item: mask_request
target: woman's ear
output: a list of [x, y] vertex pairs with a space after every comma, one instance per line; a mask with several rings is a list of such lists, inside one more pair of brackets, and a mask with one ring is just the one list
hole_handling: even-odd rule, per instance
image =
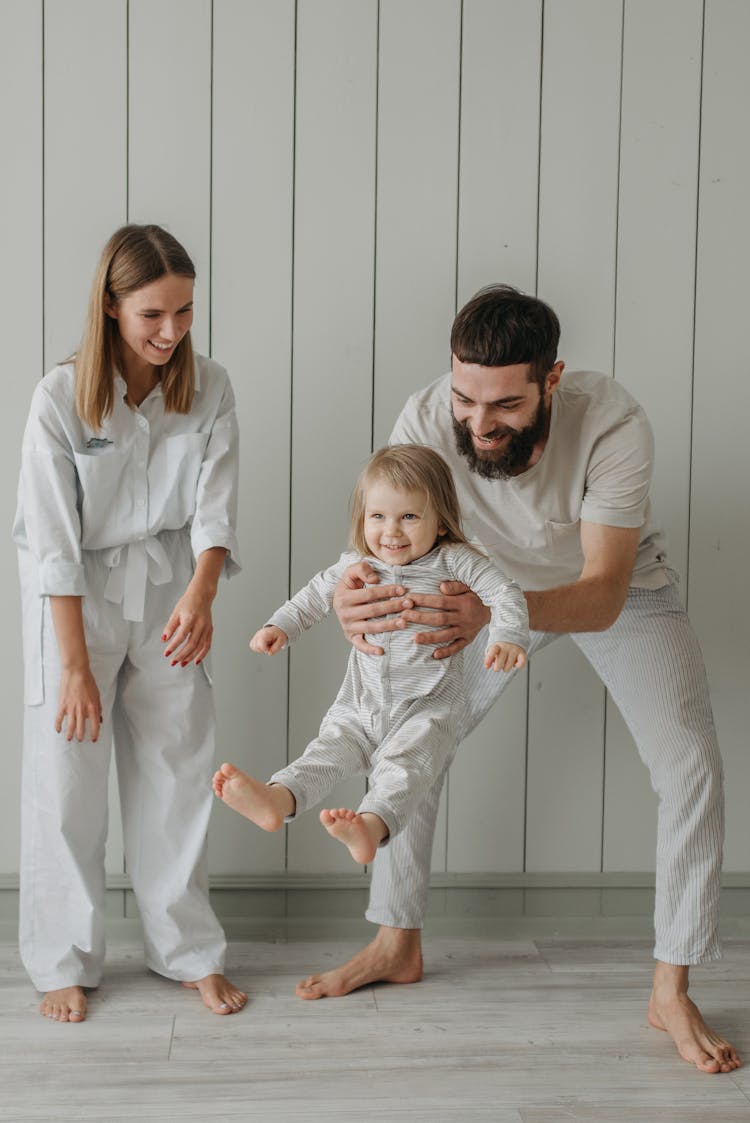
[[118, 319], [117, 305], [112, 299], [109, 294], [105, 294], [104, 299], [104, 312], [111, 318]]

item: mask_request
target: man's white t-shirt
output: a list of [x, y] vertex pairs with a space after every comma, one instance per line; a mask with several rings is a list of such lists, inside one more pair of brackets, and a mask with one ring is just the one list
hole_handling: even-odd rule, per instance
[[522, 474], [505, 480], [486, 480], [471, 470], [456, 450], [452, 421], [450, 373], [409, 398], [391, 433], [390, 443], [415, 443], [432, 447], [445, 458], [453, 472], [465, 527], [499, 567], [527, 590], [542, 590], [573, 582], [580, 576], [584, 561], [580, 540], [580, 521], [641, 530], [639, 548], [630, 586], [652, 590], [676, 582], [676, 575], [667, 564], [665, 538], [652, 516], [649, 495], [653, 465], [653, 436], [643, 409], [621, 385], [611, 378], [596, 372], [566, 372], [553, 396], [549, 438], [539, 461]]

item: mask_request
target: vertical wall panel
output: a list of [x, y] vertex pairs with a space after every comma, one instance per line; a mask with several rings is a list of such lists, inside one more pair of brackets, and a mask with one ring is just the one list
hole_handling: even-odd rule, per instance
[[539, 296], [551, 302], [562, 324], [560, 354], [570, 369], [592, 369], [612, 373], [613, 357], [615, 291], [622, 0], [545, 0], [543, 95], [541, 126], [539, 246]]
[[539, 153], [539, 113], [542, 13], [542, 0], [463, 0], [459, 212], [458, 301], [460, 307], [479, 287], [499, 280], [533, 293], [536, 285], [537, 196]]
[[[611, 372], [613, 359], [615, 268], [622, 3], [618, 0], [548, 0], [545, 5], [540, 184], [539, 295], [554, 306], [564, 327], [560, 353], [571, 369], [582, 366]], [[604, 689], [567, 638], [535, 657], [530, 675], [529, 753], [527, 809], [527, 868], [531, 870], [600, 869], [601, 853], [604, 705]]]
[[[386, 443], [395, 420], [409, 394], [448, 370], [450, 325], [455, 311], [460, 53], [460, 3], [456, 0], [380, 0], [378, 91], [378, 141], [375, 369], [373, 441], [375, 449]], [[433, 856], [435, 868], [445, 869], [447, 796], [444, 792]]]
[[70, 0], [64, 4], [45, 2], [45, 365], [48, 369], [69, 355], [78, 344], [85, 317], [91, 280], [101, 249], [112, 232], [126, 220], [126, 0]]
[[[653, 426], [656, 445], [656, 467], [652, 496], [655, 509], [667, 532], [670, 562], [682, 573], [686, 573], [690, 476], [695, 245], [699, 131], [702, 0], [631, 1], [625, 5], [619, 211], [615, 375], [644, 406]], [[621, 718], [609, 698], [606, 747], [604, 870], [653, 869], [655, 854], [656, 800], [647, 774]], [[633, 832], [634, 819], [641, 827]]]
[[[348, 500], [354, 480], [370, 449], [373, 311], [372, 305], [375, 190], [375, 139], [377, 8], [375, 0], [300, 0], [298, 5], [292, 447], [292, 585], [295, 590], [321, 568], [335, 561], [346, 544]], [[343, 676], [349, 649], [334, 617], [302, 637], [290, 654], [290, 756], [298, 755], [318, 729], [321, 717], [333, 701]], [[354, 870], [344, 847], [327, 838], [313, 811], [289, 830], [289, 868], [296, 870]], [[358, 779], [337, 790], [329, 805], [357, 804], [365, 785]]]
[[[517, 0], [463, 0], [458, 265], [458, 301], [461, 306], [481, 285], [503, 280], [533, 293], [536, 281], [536, 253], [539, 110], [541, 54], [541, 5]], [[522, 673], [478, 728], [461, 747], [450, 773], [448, 811], [448, 868], [452, 871], [522, 871], [524, 860], [527, 672]]]
[[378, 180], [374, 427], [374, 447], [383, 446], [407, 396], [448, 370], [450, 325], [455, 311], [459, 70], [460, 64], [460, 5], [458, 0], [380, 0], [378, 112]]
[[[214, 0], [214, 68], [212, 190], [212, 355], [228, 368], [235, 392], [241, 438], [240, 547], [244, 572], [221, 588], [215, 611], [216, 627], [213, 658], [219, 758], [231, 760], [263, 780], [286, 762], [287, 655], [266, 659], [248, 651], [248, 638], [288, 596], [289, 512], [291, 398], [292, 208], [293, 204], [295, 0]], [[212, 820], [211, 866], [228, 874], [284, 869], [285, 856], [284, 833], [268, 835], [225, 808], [217, 808]]]
[[[44, 141], [45, 163], [44, 201], [45, 215], [45, 368], [50, 368], [73, 352], [79, 341], [96, 263], [106, 240], [126, 219], [127, 106], [126, 101], [126, 0], [72, 0], [64, 5], [47, 1], [45, 5], [45, 120]], [[107, 869], [113, 872], [123, 872], [123, 846], [114, 766], [110, 775], [110, 825], [107, 847]]]
[[[0, 242], [4, 266], [0, 272], [0, 314], [6, 379], [2, 415], [2, 490], [0, 514], [5, 532], [0, 543], [2, 614], [7, 624], [8, 651], [19, 652], [20, 627], [19, 592], [15, 548], [9, 536], [15, 509], [22, 433], [33, 388], [43, 372], [43, 299], [42, 100], [42, 1], [4, 0], [0, 5], [0, 71], [3, 95], [0, 99], [0, 150], [6, 154], [0, 184]], [[6, 716], [6, 749], [4, 755], [4, 780], [0, 803], [0, 874], [18, 870], [19, 803], [22, 730], [22, 659], [9, 659], [6, 653], [3, 677], [3, 709]]]
[[750, 7], [739, 0], [707, 0], [705, 26], [696, 320], [689, 602], [690, 610], [705, 652], [727, 779], [727, 870], [747, 869], [750, 861], [750, 838], [747, 827], [747, 794], [750, 789], [750, 760], [747, 749], [748, 705], [748, 636], [750, 629], [746, 575], [750, 553], [750, 516], [747, 424], [750, 417], [750, 384], [747, 341], [747, 263], [750, 258], [750, 223], [747, 204], [750, 156], [746, 142], [750, 79], [745, 55], [750, 35]]
[[184, 244], [197, 266], [195, 321], [192, 333], [197, 351], [208, 353], [209, 339], [211, 55], [211, 0], [129, 0], [129, 220], [135, 222], [154, 222], [164, 226]]

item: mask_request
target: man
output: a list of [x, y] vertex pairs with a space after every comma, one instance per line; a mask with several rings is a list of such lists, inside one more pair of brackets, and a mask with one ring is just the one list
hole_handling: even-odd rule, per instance
[[[451, 334], [452, 372], [410, 398], [395, 425], [391, 441], [422, 443], [436, 448], [452, 466], [465, 521], [492, 558], [524, 587], [532, 630], [531, 653], [568, 632], [609, 689], [633, 734], [660, 799], [657, 852], [655, 969], [648, 1015], [652, 1025], [669, 1031], [682, 1057], [708, 1073], [733, 1071], [741, 1063], [733, 1047], [709, 1028], [687, 995], [689, 966], [718, 958], [718, 912], [723, 823], [722, 772], [702, 658], [696, 639], [675, 591], [676, 574], [667, 566], [663, 536], [653, 520], [649, 500], [653, 455], [651, 430], [642, 409], [616, 381], [599, 374], [574, 372], [561, 381], [564, 364], [556, 358], [560, 326], [552, 308], [509, 287], [498, 285], [483, 289], [458, 313]], [[374, 981], [411, 982], [421, 978], [421, 930], [426, 902], [432, 841], [443, 774], [405, 831], [377, 854], [367, 917], [381, 926], [375, 940], [341, 968], [300, 982], [296, 992], [305, 999], [339, 995]], [[403, 626], [403, 619], [432, 626], [416, 642], [439, 644], [434, 658], [445, 658], [470, 643], [487, 623], [488, 611], [462, 585], [441, 585], [442, 597], [406, 596], [403, 587], [377, 587], [366, 563], [360, 563], [338, 595], [337, 610], [345, 632], [356, 646], [376, 656], [383, 650], [366, 645], [363, 635]], [[463, 736], [482, 718], [511, 677], [481, 674], [481, 639], [465, 652], [470, 714]]]

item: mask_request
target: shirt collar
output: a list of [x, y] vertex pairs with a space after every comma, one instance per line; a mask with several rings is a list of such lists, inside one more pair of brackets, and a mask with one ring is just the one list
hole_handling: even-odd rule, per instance
[[[123, 377], [119, 369], [115, 369], [114, 381], [115, 389], [118, 393], [120, 397], [124, 397], [127, 392], [127, 386]], [[201, 373], [199, 364], [196, 362], [194, 365], [194, 387], [196, 391], [201, 391]]]

